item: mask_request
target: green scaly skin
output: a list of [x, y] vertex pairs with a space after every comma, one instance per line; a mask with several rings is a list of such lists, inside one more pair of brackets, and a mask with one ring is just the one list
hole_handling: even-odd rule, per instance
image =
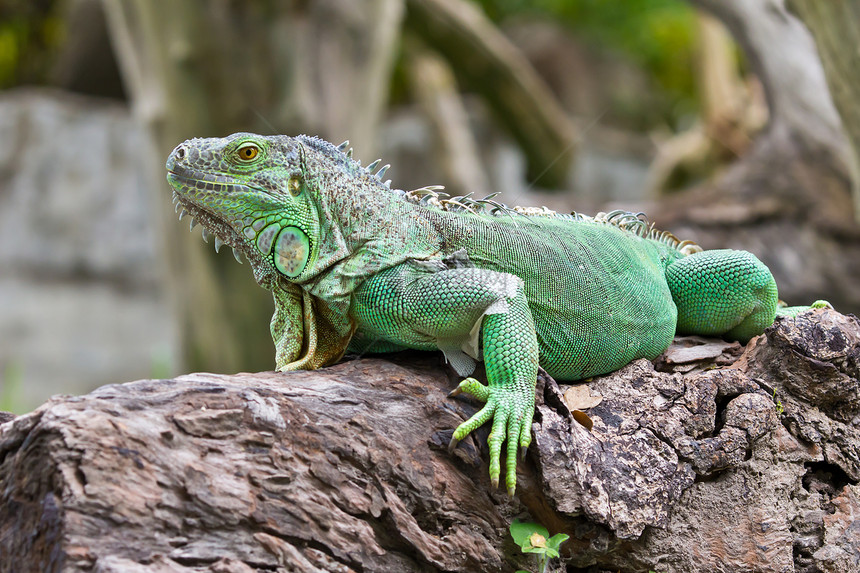
[[636, 216], [612, 214], [595, 218], [505, 207], [490, 200], [443, 200], [432, 188], [407, 192], [390, 189], [372, 167], [364, 168], [340, 147], [311, 137], [263, 136], [241, 133], [224, 138], [187, 140], [172, 152], [166, 166], [177, 204], [216, 237], [216, 248], [225, 243], [249, 259], [257, 282], [274, 293], [275, 311], [271, 324], [278, 370], [314, 369], [336, 362], [346, 351], [383, 352], [406, 348], [442, 350], [460, 376], [472, 374], [476, 360], [484, 360], [489, 386], [467, 377], [457, 389], [481, 400], [486, 406], [454, 431], [451, 447], [485, 422], [493, 421], [489, 441], [491, 481], [498, 485], [503, 443], [507, 442], [505, 483], [511, 496], [515, 491], [517, 450], [530, 444], [538, 365], [557, 379], [576, 380], [613, 371], [638, 358], [654, 358], [669, 346], [676, 331], [749, 340], [773, 322], [777, 309], [777, 289], [769, 270], [750, 253], [726, 250], [702, 252], [663, 234], [648, 231]]

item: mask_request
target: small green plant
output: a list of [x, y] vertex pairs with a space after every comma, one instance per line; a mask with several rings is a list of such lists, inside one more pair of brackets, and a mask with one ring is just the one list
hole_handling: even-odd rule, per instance
[[[565, 534], [557, 534], [550, 537], [547, 529], [539, 524], [514, 520], [509, 529], [514, 542], [519, 546], [524, 553], [533, 553], [538, 555], [538, 573], [545, 573], [549, 559], [560, 556], [559, 549], [560, 545], [570, 537]], [[529, 573], [521, 570], [516, 573]]]
[[777, 393], [775, 388], [774, 387], [773, 394], [773, 399], [776, 405], [776, 412], [779, 418], [783, 415], [784, 411], [783, 405], [782, 405], [780, 400], [777, 396]]

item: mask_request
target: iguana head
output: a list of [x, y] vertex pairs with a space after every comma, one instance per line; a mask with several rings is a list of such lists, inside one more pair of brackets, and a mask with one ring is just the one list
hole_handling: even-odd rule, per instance
[[371, 275], [409, 259], [429, 259], [440, 254], [437, 218], [420, 216], [420, 211], [445, 205], [437, 200], [439, 187], [429, 187], [409, 192], [389, 189], [390, 181], [381, 181], [388, 165], [378, 168], [379, 159], [365, 166], [353, 158], [347, 142], [338, 147], [314, 137], [264, 136], [240, 132], [224, 138], [190, 139], [177, 146], [169, 156], [166, 166], [177, 206], [199, 223], [216, 238], [216, 250], [222, 243], [245, 255], [253, 266], [256, 281], [269, 289], [280, 278], [303, 285], [305, 289], [332, 304], [345, 305], [357, 285]]
[[282, 136], [268, 137], [245, 133], [237, 133], [225, 138], [195, 139], [185, 141], [174, 149], [167, 161], [167, 179], [173, 188], [177, 211], [181, 209], [204, 227], [204, 238], [208, 232], [214, 234], [216, 251], [223, 243], [245, 255], [254, 268], [255, 276], [260, 282], [280, 274], [290, 280], [297, 280], [310, 271], [319, 252], [320, 234], [320, 219], [308, 176], [304, 147], [298, 139]]

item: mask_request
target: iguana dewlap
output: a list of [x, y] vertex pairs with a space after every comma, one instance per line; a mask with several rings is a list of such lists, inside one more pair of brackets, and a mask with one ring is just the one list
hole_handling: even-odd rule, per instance
[[454, 431], [452, 445], [490, 419], [490, 479], [498, 483], [502, 443], [506, 442], [506, 483], [511, 495], [515, 490], [517, 449], [530, 444], [538, 365], [560, 380], [575, 380], [612, 371], [637, 358], [654, 358], [667, 348], [676, 332], [720, 336], [746, 341], [771, 325], [777, 312], [777, 287], [769, 270], [750, 252], [727, 250], [706, 251], [649, 227], [639, 215], [617, 212], [592, 216], [558, 214], [546, 209], [506, 207], [489, 198], [480, 200], [465, 197], [445, 199], [434, 187], [408, 192], [390, 189], [377, 162], [365, 168], [346, 150], [313, 137], [262, 136], [238, 132], [230, 137], [186, 140], [171, 153], [166, 166], [177, 206], [215, 235], [216, 249], [225, 243], [249, 259], [257, 282], [274, 293], [275, 311], [271, 324], [278, 370], [313, 369], [335, 362], [348, 350], [382, 352], [405, 348], [441, 349], [460, 376], [470, 376], [478, 359], [485, 363], [488, 387], [468, 377], [458, 387], [487, 404]]

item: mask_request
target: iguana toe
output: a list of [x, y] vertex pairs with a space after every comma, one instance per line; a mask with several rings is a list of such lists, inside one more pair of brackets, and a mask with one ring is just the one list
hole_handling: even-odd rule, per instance
[[460, 441], [461, 440], [459, 440], [452, 436], [451, 440], [450, 440], [447, 448], [449, 453], [450, 454], [454, 454], [453, 453]]
[[483, 402], [487, 402], [489, 397], [489, 388], [477, 380], [471, 377], [463, 380], [448, 396], [451, 397], [464, 393], [470, 395]]

